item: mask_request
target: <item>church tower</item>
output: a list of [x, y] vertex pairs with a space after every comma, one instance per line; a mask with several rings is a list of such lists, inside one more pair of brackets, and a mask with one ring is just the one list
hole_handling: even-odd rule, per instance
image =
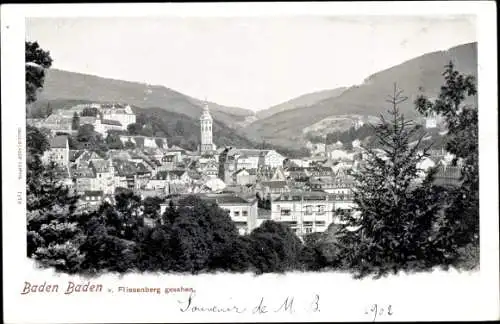
[[200, 118], [201, 141], [200, 151], [202, 153], [214, 150], [215, 148], [213, 143], [212, 132], [212, 126], [213, 120], [210, 114], [207, 102], [205, 100], [205, 104], [203, 108], [203, 112]]

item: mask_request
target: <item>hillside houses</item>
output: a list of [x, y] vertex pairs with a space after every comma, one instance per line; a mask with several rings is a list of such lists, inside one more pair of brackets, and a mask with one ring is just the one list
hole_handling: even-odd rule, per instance
[[47, 150], [41, 159], [46, 163], [51, 161], [55, 163], [60, 167], [69, 168], [70, 155], [69, 144], [67, 136], [57, 136], [50, 139], [48, 152]]
[[106, 137], [110, 130], [126, 131], [128, 126], [136, 122], [136, 115], [128, 105], [114, 104], [99, 104], [87, 104], [77, 105], [68, 109], [60, 109], [45, 118], [37, 119], [27, 119], [27, 124], [40, 128], [44, 128], [49, 129], [54, 136], [58, 133], [65, 133], [75, 135], [77, 131], [72, 128], [73, 118], [76, 114], [79, 118], [79, 126], [87, 124], [92, 125], [95, 131]]
[[233, 173], [232, 178], [232, 183], [236, 184], [240, 186], [244, 186], [250, 184], [255, 184], [256, 182], [257, 174], [257, 170], [255, 169], [249, 169], [243, 168]]
[[37, 123], [37, 127], [49, 129], [51, 131], [52, 135], [56, 135], [58, 133], [64, 133], [71, 134], [73, 133], [72, 126], [72, 117], [68, 117], [60, 114], [52, 114], [45, 119]]
[[[226, 210], [241, 234], [247, 234], [267, 219], [288, 224], [300, 237], [313, 232], [322, 232], [332, 223], [339, 222], [340, 210], [352, 211], [354, 182], [353, 172], [361, 168], [367, 158], [353, 142], [353, 149], [348, 151], [339, 146], [316, 145], [310, 157], [299, 159], [289, 159], [274, 150], [229, 147], [216, 149], [211, 136], [211, 122], [205, 123], [201, 131], [206, 137], [205, 145], [198, 151], [191, 152], [177, 146], [168, 147], [167, 138], [129, 135], [121, 133], [134, 119], [134, 114], [126, 105], [82, 105], [72, 110], [52, 115], [45, 119], [29, 121], [34, 125], [45, 125], [51, 130], [50, 147], [43, 157], [44, 162], [53, 161], [58, 165], [58, 176], [81, 196], [78, 208], [95, 209], [104, 201], [112, 202], [115, 194], [124, 190], [131, 191], [142, 198], [159, 197], [167, 201], [175, 196], [180, 197], [193, 194]], [[116, 142], [122, 142], [115, 149], [96, 147], [92, 149], [70, 150], [70, 136], [55, 135], [54, 130], [68, 130], [74, 113], [85, 113], [80, 117], [80, 124], [94, 124], [94, 130], [104, 136], [112, 130]], [[444, 185], [456, 185], [460, 183], [460, 168], [452, 166], [453, 156], [442, 150], [433, 151], [419, 166], [424, 172], [437, 166], [436, 183]], [[90, 108], [98, 111], [97, 116], [87, 116]], [[383, 151], [377, 149], [377, 154], [383, 158]]]
[[166, 138], [160, 137], [135, 136], [127, 135], [120, 135], [120, 140], [124, 146], [128, 143], [132, 143], [135, 147], [140, 148], [168, 148], [168, 142]]
[[232, 168], [228, 167], [229, 171], [236, 171], [243, 168], [248, 169], [256, 169], [264, 166], [274, 168], [283, 166], [284, 156], [273, 150], [244, 149], [230, 149], [227, 154], [227, 161], [231, 164], [232, 162]]
[[260, 197], [264, 198], [268, 198], [272, 200], [287, 192], [291, 191], [291, 187], [288, 181], [262, 181], [256, 185], [256, 192], [259, 193]]

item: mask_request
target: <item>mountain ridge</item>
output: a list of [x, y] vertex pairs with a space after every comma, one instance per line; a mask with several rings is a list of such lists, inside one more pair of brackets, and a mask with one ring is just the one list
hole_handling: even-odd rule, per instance
[[260, 119], [264, 119], [281, 112], [300, 108], [304, 108], [322, 100], [340, 95], [344, 91], [349, 87], [339, 87], [332, 89], [325, 89], [301, 95], [302, 96], [295, 97], [279, 104], [270, 107], [266, 109], [260, 110], [256, 112], [256, 116]]
[[[431, 98], [436, 98], [444, 81], [442, 74], [445, 66], [450, 60], [454, 62], [457, 70], [461, 73], [477, 77], [477, 42], [459, 45], [443, 51], [437, 51], [424, 54], [384, 70], [368, 76], [362, 84], [352, 86], [342, 92], [339, 96], [322, 100], [307, 107], [284, 111], [256, 121], [248, 126], [244, 130], [248, 137], [258, 140], [264, 140], [281, 145], [293, 145], [304, 144], [306, 134], [302, 134], [304, 129], [325, 119], [339, 115], [352, 115], [377, 116], [381, 113], [385, 113], [388, 107], [385, 98], [392, 93], [395, 82], [409, 99], [400, 106], [401, 111], [410, 118], [419, 116], [414, 107], [413, 102], [418, 94], [422, 93]], [[472, 103], [470, 97], [467, 103]]]

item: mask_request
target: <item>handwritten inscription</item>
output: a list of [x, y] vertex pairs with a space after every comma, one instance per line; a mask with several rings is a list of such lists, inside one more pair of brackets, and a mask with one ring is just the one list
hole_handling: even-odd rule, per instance
[[[226, 313], [230, 312], [237, 313], [249, 313], [258, 315], [262, 314], [273, 313], [294, 313], [298, 307], [294, 296], [288, 296], [283, 300], [277, 303], [270, 304], [262, 296], [256, 303], [254, 307], [247, 308], [241, 305], [237, 305], [236, 303], [227, 305], [202, 305], [195, 301], [195, 294], [191, 293], [186, 300], [178, 300], [179, 309], [182, 313], [191, 312], [215, 312], [219, 313], [223, 312]], [[307, 307], [301, 308], [303, 311], [312, 312], [319, 312], [319, 295], [315, 295], [312, 303], [310, 302], [305, 304], [312, 304]]]
[[226, 313], [233, 312], [238, 313], [242, 313], [246, 311], [246, 308], [241, 308], [235, 305], [227, 305], [223, 306], [217, 305], [208, 305], [210, 306], [202, 305], [198, 305], [194, 303], [194, 299], [195, 295], [194, 293], [190, 293], [188, 297], [187, 301], [177, 301], [180, 305], [180, 311], [184, 313], [187, 312], [205, 312]]
[[368, 306], [366, 310], [365, 311], [365, 315], [368, 315], [372, 316], [372, 321], [376, 321], [377, 318], [380, 317], [392, 316], [393, 314], [392, 305], [385, 305], [373, 304], [369, 306]]

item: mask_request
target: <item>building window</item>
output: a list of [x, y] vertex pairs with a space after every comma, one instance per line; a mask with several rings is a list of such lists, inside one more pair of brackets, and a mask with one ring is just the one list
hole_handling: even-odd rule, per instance
[[323, 205], [318, 205], [318, 214], [322, 215], [325, 214], [325, 206]]
[[234, 216], [236, 217], [240, 216], [240, 212], [238, 211], [234, 211]]
[[312, 205], [308, 205], [306, 206], [306, 210], [305, 214], [307, 215], [311, 215], [312, 213]]
[[289, 216], [291, 214], [291, 210], [289, 209], [282, 209], [281, 212], [281, 216]]
[[247, 217], [248, 215], [248, 211], [242, 211], [242, 216]]

